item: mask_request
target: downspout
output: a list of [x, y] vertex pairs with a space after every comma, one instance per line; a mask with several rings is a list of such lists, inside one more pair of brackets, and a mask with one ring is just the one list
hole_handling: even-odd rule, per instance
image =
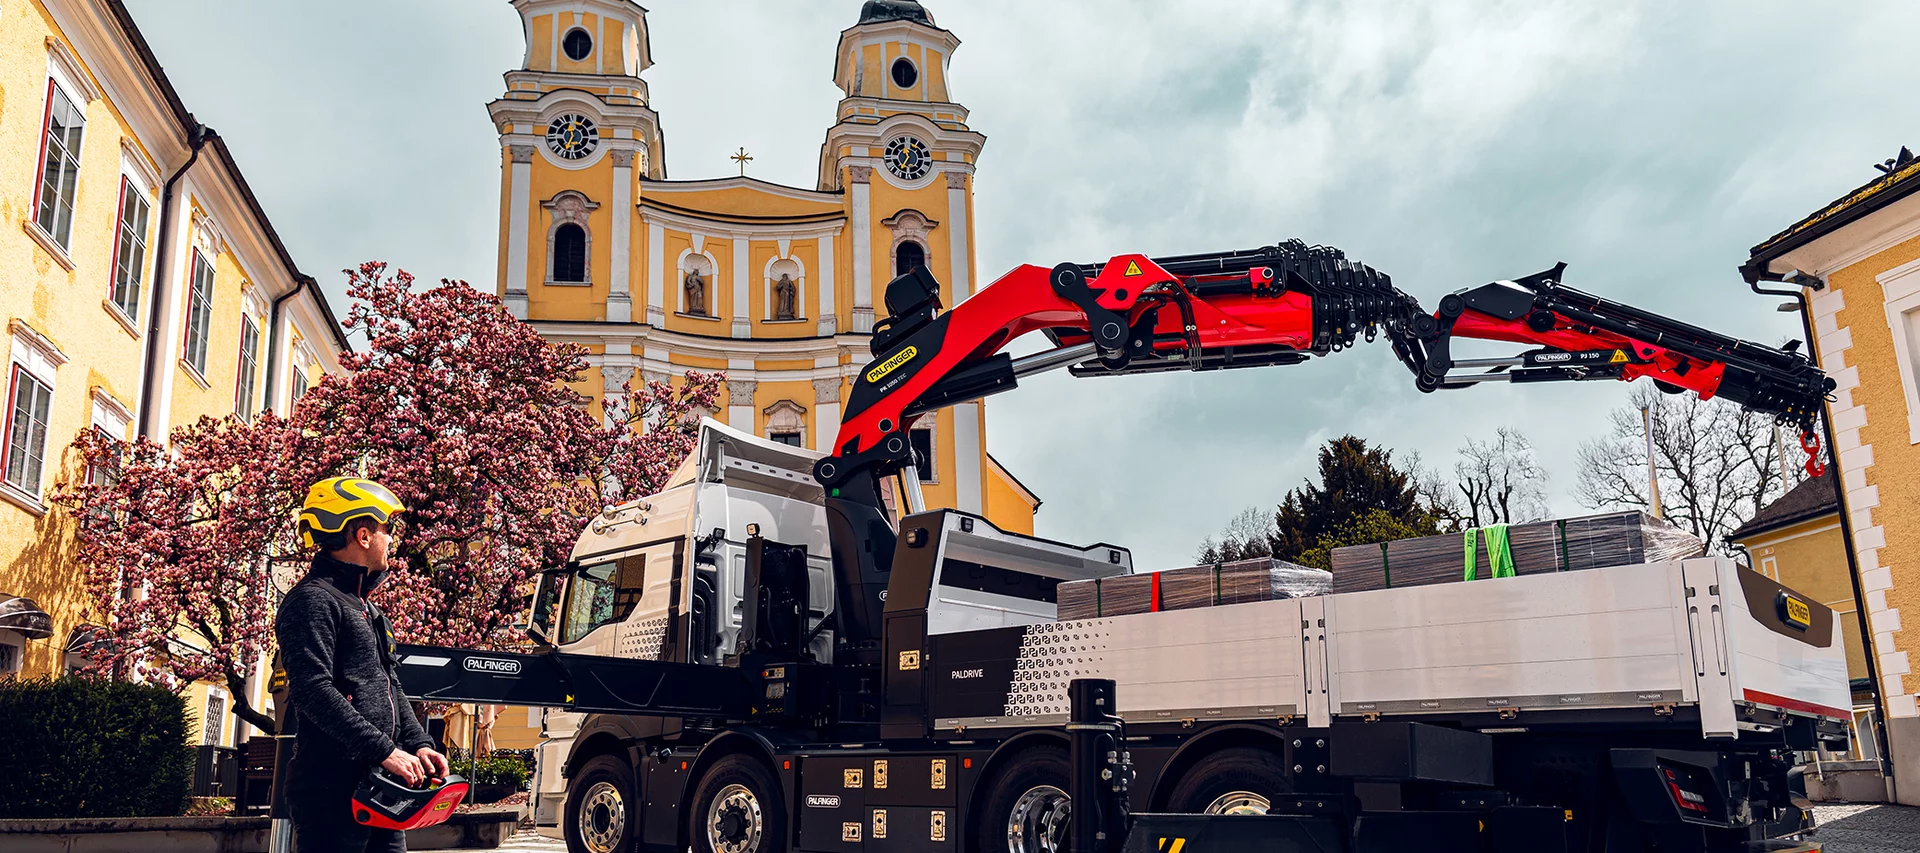
[[[279, 322], [282, 304], [300, 293], [308, 287], [316, 286], [316, 282], [310, 277], [300, 276], [296, 281], [295, 287], [271, 302], [269, 317], [269, 360], [266, 367], [265, 384], [270, 409], [272, 397], [276, 394], [277, 367], [284, 355], [281, 351], [280, 342], [281, 335]], [[286, 415], [290, 417], [293, 400], [289, 399]]]
[[161, 197], [162, 209], [159, 222], [160, 248], [156, 262], [154, 297], [149, 313], [147, 333], [146, 369], [142, 384], [139, 414], [139, 437], [146, 438], [152, 436], [154, 419], [153, 400], [162, 364], [159, 350], [162, 324], [159, 298], [170, 278], [169, 261], [172, 253], [170, 225], [175, 206], [173, 201], [177, 183], [200, 157], [209, 132], [205, 125], [194, 122], [188, 132], [190, 158], [166, 180]]
[[[1887, 717], [1872, 641], [1872, 634], [1857, 558], [1851, 518], [1845, 501], [1843, 477], [1840, 469], [1830, 412], [1824, 412], [1821, 421], [1825, 443], [1834, 469], [1833, 486], [1846, 555], [1849, 580], [1856, 606], [1856, 617], [1862, 637], [1866, 674], [1876, 715], [1871, 735], [1874, 739], [1881, 773], [1888, 782], [1890, 799], [1894, 782], [1885, 726]], [[1759, 281], [1775, 281], [1801, 285], [1810, 289], [1824, 289], [1826, 285], [1822, 279], [1798, 273], [1791, 279], [1761, 267], [1748, 273], [1750, 289], [1756, 294], [1792, 298], [1798, 301], [1809, 357], [1817, 367], [1821, 367], [1810, 305], [1804, 289], [1782, 290], [1762, 288]]]

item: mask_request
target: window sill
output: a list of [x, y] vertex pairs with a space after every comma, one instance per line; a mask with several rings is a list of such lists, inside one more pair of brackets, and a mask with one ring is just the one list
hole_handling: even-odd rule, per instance
[[0, 482], [0, 497], [22, 508], [37, 517], [46, 515], [48, 508], [37, 496], [28, 493], [23, 489], [9, 482]]
[[810, 318], [799, 317], [788, 319], [764, 319], [760, 322], [764, 324], [774, 325], [789, 324], [800, 324], [810, 322]]
[[111, 299], [103, 299], [102, 304], [103, 309], [119, 323], [130, 336], [137, 340], [141, 339], [141, 333], [135, 320], [126, 315]]
[[182, 359], [178, 362], [181, 370], [203, 390], [210, 390], [211, 385], [201, 372], [188, 361]]
[[722, 319], [717, 316], [702, 314], [693, 314], [677, 311], [673, 315], [684, 318], [708, 321], [718, 322]]
[[547, 286], [589, 288], [593, 286], [592, 281], [568, 281], [546, 280], [542, 283]]
[[68, 272], [74, 272], [75, 265], [67, 250], [62, 247], [33, 220], [22, 221], [23, 230], [45, 251]]

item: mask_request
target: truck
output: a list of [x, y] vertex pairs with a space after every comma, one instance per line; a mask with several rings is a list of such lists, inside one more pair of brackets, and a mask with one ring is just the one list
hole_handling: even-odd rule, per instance
[[[1723, 556], [1084, 619], [1058, 619], [1059, 585], [1135, 572], [1131, 551], [1115, 544], [1074, 545], [999, 529], [979, 514], [924, 507], [906, 428], [925, 411], [1013, 388], [1021, 377], [1062, 366], [1081, 376], [1295, 364], [1384, 334], [1424, 391], [1489, 382], [1649, 378], [1675, 393], [1717, 395], [1799, 425], [1814, 467], [1813, 417], [1832, 382], [1795, 351], [1745, 342], [1566, 288], [1561, 268], [1450, 294], [1431, 315], [1380, 273], [1333, 250], [1292, 241], [1249, 251], [1019, 268], [948, 311], [924, 268], [894, 279], [831, 454], [814, 453], [702, 420], [694, 450], [657, 494], [606, 509], [587, 524], [567, 564], [539, 576], [527, 620], [533, 653], [401, 646], [401, 680], [414, 698], [548, 707], [538, 819], [559, 823], [571, 851], [1010, 851], [1181, 849], [1149, 820], [1074, 836], [1091, 812], [1196, 814], [1255, 832], [1251, 847], [1194, 846], [1194, 850], [1733, 850], [1808, 828], [1794, 753], [1845, 747], [1850, 703], [1842, 635], [1832, 610]], [[1074, 696], [1093, 678], [1113, 683], [1099, 703], [1119, 729], [1101, 754], [1074, 755]], [[1454, 335], [1537, 345], [1510, 358], [1453, 359]], [[1053, 348], [1016, 360], [1001, 350], [1025, 333], [1044, 332]], [[1075, 820], [1076, 771], [1104, 780]], [[897, 514], [881, 493], [884, 481], [905, 504]]]

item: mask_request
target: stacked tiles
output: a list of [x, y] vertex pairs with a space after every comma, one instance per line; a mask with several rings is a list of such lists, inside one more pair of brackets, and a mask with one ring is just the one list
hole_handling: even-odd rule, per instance
[[1325, 594], [1332, 589], [1332, 575], [1323, 570], [1309, 568], [1279, 560], [1267, 558], [1065, 583], [1058, 587], [1058, 619], [1067, 620], [1235, 604]]
[[[1509, 543], [1516, 573], [1521, 575], [1667, 561], [1697, 556], [1705, 552], [1704, 544], [1694, 536], [1637, 511], [1629, 511], [1510, 525]], [[1465, 577], [1465, 546], [1463, 533], [1450, 533], [1374, 544], [1336, 548], [1331, 552], [1335, 593], [1462, 581]], [[1488, 545], [1483, 533], [1478, 540], [1474, 576], [1477, 580], [1493, 578]]]

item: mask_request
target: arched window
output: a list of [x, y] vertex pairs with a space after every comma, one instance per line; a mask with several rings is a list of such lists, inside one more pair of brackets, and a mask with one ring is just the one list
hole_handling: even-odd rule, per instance
[[925, 249], [921, 244], [911, 241], [907, 241], [900, 244], [896, 251], [896, 266], [895, 275], [905, 275], [917, 267], [924, 265], [926, 256]]
[[558, 282], [586, 282], [586, 234], [578, 224], [564, 223], [557, 228], [554, 235], [553, 279]]
[[545, 283], [555, 285], [583, 286], [591, 283], [591, 273], [588, 263], [592, 253], [592, 236], [590, 214], [600, 206], [576, 190], [564, 190], [541, 204], [551, 217], [548, 233]]

